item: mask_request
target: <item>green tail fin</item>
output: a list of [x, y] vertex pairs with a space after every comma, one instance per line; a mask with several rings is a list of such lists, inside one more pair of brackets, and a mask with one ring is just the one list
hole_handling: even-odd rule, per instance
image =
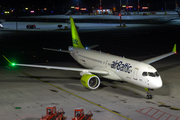
[[72, 17], [70, 17], [71, 29], [72, 39], [73, 47], [78, 48], [84, 48], [80, 40], [76, 27], [74, 21]]
[[176, 44], [174, 44], [173, 51], [171, 51], [176, 53]]

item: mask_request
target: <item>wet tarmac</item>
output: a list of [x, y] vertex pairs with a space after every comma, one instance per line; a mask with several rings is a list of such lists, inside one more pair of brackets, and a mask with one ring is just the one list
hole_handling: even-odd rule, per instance
[[[159, 118], [164, 119], [168, 119], [168, 117], [173, 120], [179, 119], [180, 102], [179, 85], [180, 58], [179, 53], [170, 57], [152, 64], [159, 71], [164, 83], [163, 87], [153, 92], [153, 100], [145, 100], [146, 93], [143, 89], [131, 84], [118, 82], [102, 79], [101, 85], [99, 89], [94, 91], [89, 91], [82, 86], [79, 81], [80, 77], [79, 73], [63, 71], [20, 67], [13, 69], [9, 67], [7, 61], [3, 59], [3, 57], [0, 58], [0, 83], [1, 92], [0, 90], [1, 102], [0, 107], [3, 108], [0, 112], [1, 118], [6, 119], [24, 120], [31, 119], [36, 119], [45, 114], [45, 108], [49, 105], [55, 105], [59, 108], [63, 108], [66, 113], [65, 116], [73, 117], [73, 110], [77, 107], [83, 107], [87, 113], [90, 109], [94, 114], [93, 119], [95, 120], [114, 119], [118, 120], [131, 119], [135, 120], [144, 119], [151, 120]], [[177, 53], [179, 49], [178, 40], [179, 40], [180, 24], [179, 18], [174, 19], [161, 24], [126, 24], [128, 27], [117, 27], [119, 23], [77, 23], [79, 35], [84, 46], [89, 46], [98, 44], [101, 45], [95, 49], [105, 52], [138, 60], [142, 60], [172, 51], [173, 45], [177, 43]], [[0, 54], [4, 55], [12, 61], [19, 63], [43, 64], [65, 66], [81, 67], [71, 58], [69, 54], [42, 50], [42, 47], [54, 48], [67, 50], [68, 46], [72, 46], [70, 30], [59, 30], [57, 27], [58, 24], [69, 25], [65, 22], [29, 22], [18, 22], [18, 28], [16, 31], [16, 22], [3, 22], [5, 28], [0, 30]], [[36, 24], [37, 29], [26, 29], [26, 24]], [[71, 93], [79, 96], [77, 97], [69, 93]], [[84, 98], [85, 100], [81, 99], [80, 97]], [[15, 109], [19, 107], [22, 109]]]

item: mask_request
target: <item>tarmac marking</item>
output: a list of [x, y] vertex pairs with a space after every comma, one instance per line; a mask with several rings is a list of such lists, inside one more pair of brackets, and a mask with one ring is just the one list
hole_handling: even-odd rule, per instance
[[[66, 90], [52, 84], [42, 80], [38, 78], [34, 77], [36, 79], [47, 84], [56, 88], [70, 94], [78, 98], [90, 103], [103, 109], [115, 114], [124, 118], [128, 120], [132, 120], [131, 119], [118, 113], [114, 111], [104, 107], [91, 101], [77, 95]], [[27, 76], [33, 77], [33, 76], [29, 74], [19, 70], [21, 72], [24, 74], [29, 75]]]
[[180, 109], [172, 106], [165, 105], [165, 103], [159, 102], [158, 103], [162, 104], [158, 106], [161, 107], [166, 107], [171, 109], [172, 110], [180, 110]]
[[21, 120], [28, 117], [37, 117], [35, 118], [39, 117], [38, 118], [43, 116], [37, 115], [27, 115], [20, 118], [14, 120]]
[[123, 89], [121, 90], [128, 91], [127, 89]]
[[180, 119], [180, 117], [176, 116], [170, 114], [157, 109], [152, 107], [147, 107], [149, 108], [140, 109], [135, 111], [137, 112], [150, 117], [157, 120], [163, 119], [166, 120], [172, 119], [170, 120], [176, 120]]
[[114, 88], [118, 88], [118, 86], [113, 85], [110, 87]]
[[138, 95], [140, 94], [134, 92], [133, 94]]
[[165, 104], [161, 102], [157, 102], [163, 105], [165, 105]]
[[170, 109], [176, 110], [180, 110], [179, 108], [171, 107]]

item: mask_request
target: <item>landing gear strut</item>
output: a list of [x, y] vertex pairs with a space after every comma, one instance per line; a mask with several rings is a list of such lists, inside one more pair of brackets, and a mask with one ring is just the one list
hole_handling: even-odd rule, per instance
[[152, 99], [151, 91], [148, 91], [147, 94], [146, 98], [148, 99]]
[[150, 88], [144, 90], [148, 91], [147, 92], [147, 94], [146, 98], [148, 99], [152, 99], [151, 91], [153, 91], [153, 89], [148, 89]]

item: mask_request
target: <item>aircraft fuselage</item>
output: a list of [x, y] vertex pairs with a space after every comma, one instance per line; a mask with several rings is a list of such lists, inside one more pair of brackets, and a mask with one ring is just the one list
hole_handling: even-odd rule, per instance
[[96, 70], [104, 70], [109, 72], [109, 74], [107, 75], [101, 75], [102, 77], [113, 80], [125, 81], [142, 87], [152, 89], [157, 89], [161, 87], [162, 85], [162, 81], [160, 76], [155, 68], [148, 64], [134, 60], [129, 59], [119, 56], [117, 56], [101, 52], [102, 51], [97, 51], [93, 50], [69, 47], [69, 50], [71, 55], [78, 63], [87, 68], [93, 69]]

